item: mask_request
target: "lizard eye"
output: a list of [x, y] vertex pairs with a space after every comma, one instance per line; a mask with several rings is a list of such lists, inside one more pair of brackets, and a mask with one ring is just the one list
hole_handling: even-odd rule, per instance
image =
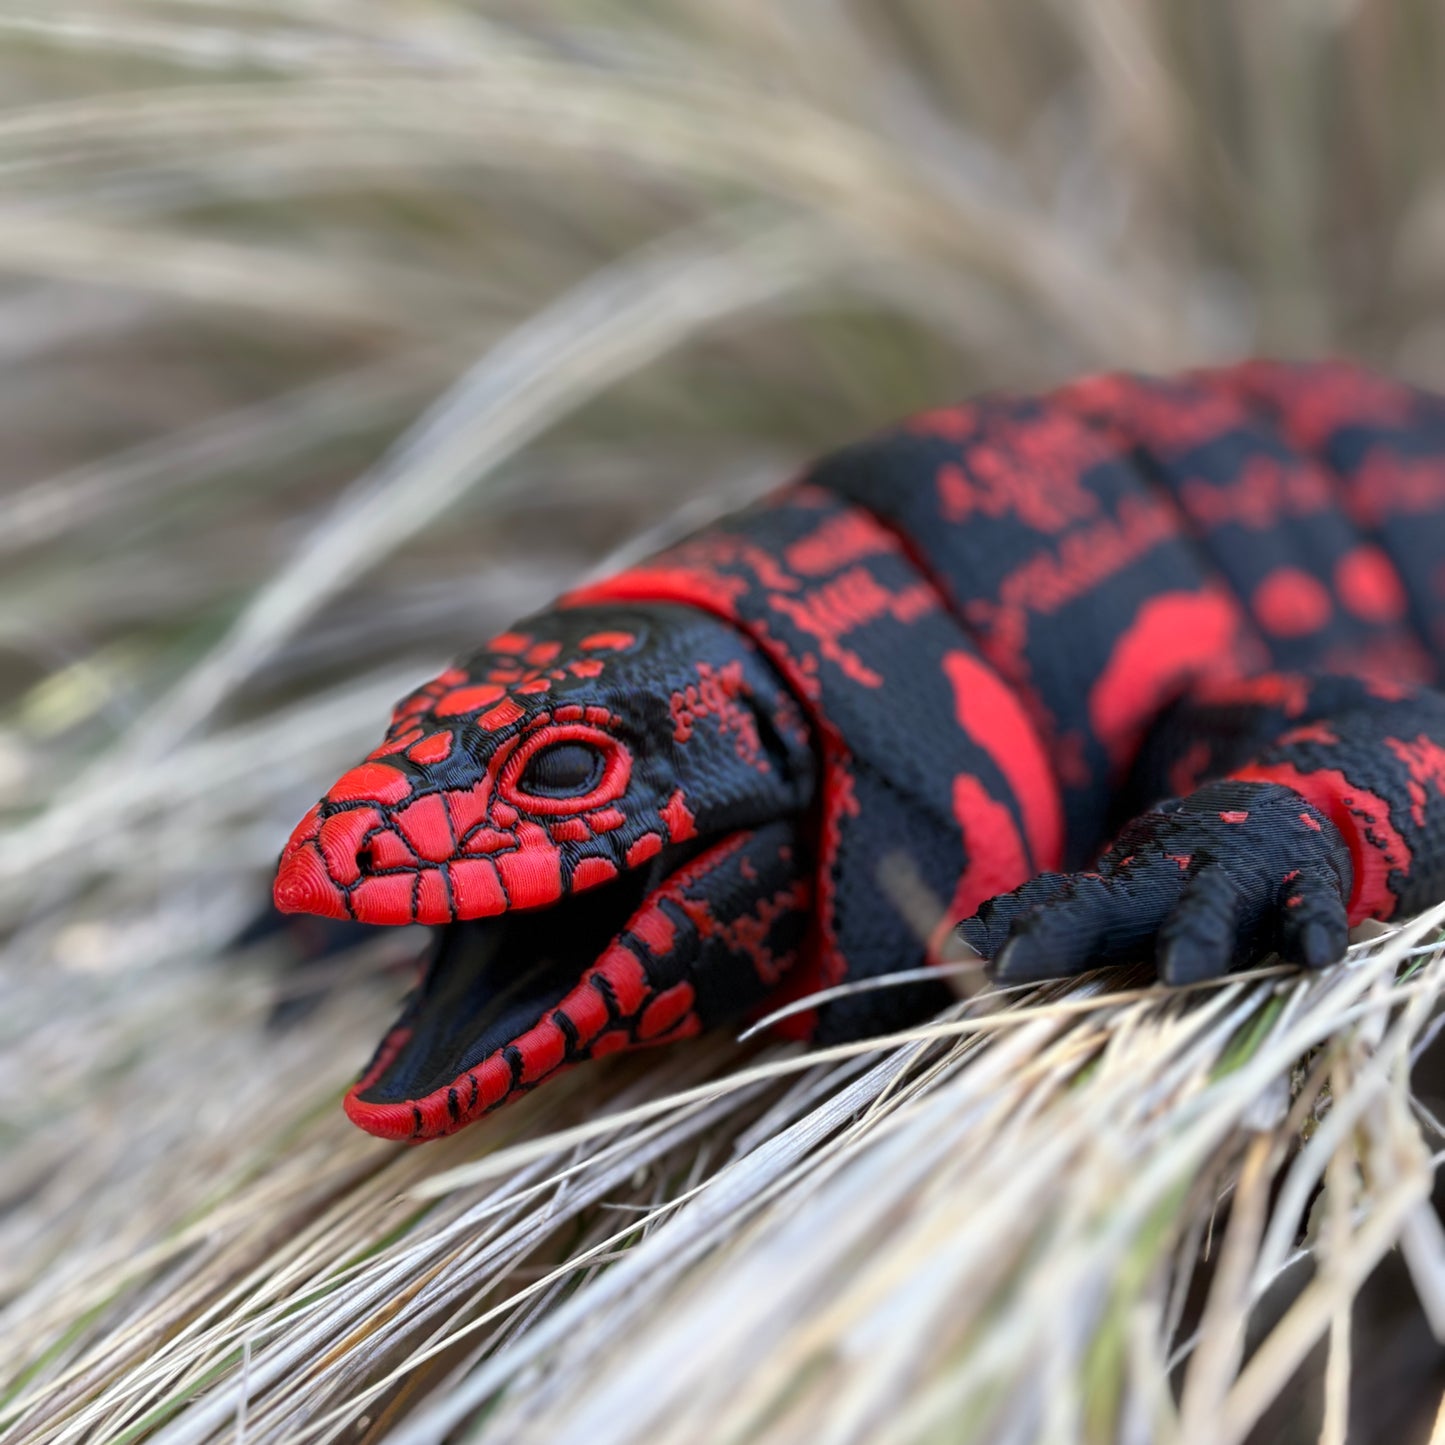
[[498, 779], [499, 793], [524, 811], [536, 815], [571, 816], [603, 806], [620, 797], [628, 785], [632, 763], [630, 751], [621, 740], [596, 727], [579, 723], [554, 724], [522, 741], [508, 759]]
[[521, 791], [534, 796], [560, 798], [579, 796], [590, 792], [601, 779], [606, 760], [601, 750], [583, 743], [570, 741], [557, 743], [537, 751], [529, 760], [516, 785]]

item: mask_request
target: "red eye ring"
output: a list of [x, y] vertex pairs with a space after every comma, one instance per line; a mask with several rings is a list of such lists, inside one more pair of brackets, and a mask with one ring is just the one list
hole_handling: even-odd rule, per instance
[[[630, 752], [620, 740], [594, 727], [583, 724], [560, 724], [541, 728], [525, 738], [509, 755], [498, 779], [498, 790], [504, 798], [522, 811], [538, 815], [568, 815], [585, 813], [615, 801], [625, 790], [630, 780], [632, 761]], [[530, 761], [540, 752], [562, 743], [579, 743], [596, 750], [603, 758], [601, 775], [595, 785], [584, 794], [569, 796], [551, 796], [527, 792], [518, 784]]]

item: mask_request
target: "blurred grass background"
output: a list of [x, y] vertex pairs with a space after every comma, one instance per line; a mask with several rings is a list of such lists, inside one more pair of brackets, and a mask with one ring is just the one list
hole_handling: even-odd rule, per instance
[[[1351, 1407], [1348, 1301], [1327, 1300], [1328, 1361], [1308, 1405], [1279, 1406], [1319, 1332], [1256, 1377], [1222, 1344], [1172, 1412], [1166, 1379], [1201, 1245], [1194, 1225], [1248, 1180], [1264, 1220], [1309, 1111], [1349, 1086], [1385, 1121], [1315, 1162], [1350, 1180], [1343, 1240], [1369, 1225], [1360, 1201], [1429, 1196], [1429, 1130], [1405, 1086], [1438, 983], [1432, 954], [1398, 1000], [1394, 962], [1366, 961], [1366, 994], [1288, 993], [1270, 978], [1213, 999], [1207, 1027], [1159, 1003], [1042, 1002], [1096, 1031], [1021, 1055], [1063, 1110], [1079, 1060], [1125, 1054], [1184, 1109], [1248, 1025], [1248, 1053], [1291, 1078], [1290, 1046], [1308, 1054], [1262, 1164], [1247, 1090], [1153, 1200], [1143, 1258], [1114, 1241], [1132, 1309], [1164, 1290], [1155, 1330], [1110, 1312], [1066, 1270], [1046, 1183], [1014, 1219], [1021, 1272], [1089, 1310], [990, 1334], [1008, 1300], [943, 1267], [973, 1218], [958, 1153], [989, 1139], [994, 1180], [1023, 1179], [1060, 1124], [1032, 1094], [973, 1143], [917, 1130], [944, 1085], [976, 1090], [1012, 1045], [966, 1035], [707, 1093], [702, 1082], [739, 1063], [730, 1044], [588, 1071], [448, 1144], [398, 1153], [350, 1132], [335, 1101], [393, 1011], [417, 938], [388, 934], [362, 955], [299, 970], [286, 942], [235, 950], [289, 826], [333, 776], [377, 739], [393, 697], [648, 530], [699, 520], [897, 414], [993, 387], [1042, 386], [1089, 367], [1164, 368], [1252, 353], [1349, 355], [1445, 387], [1445, 13], [1427, 0], [1230, 3], [760, 0], [461, 4], [454, 0], [5, 0], [0, 6], [0, 765], [0, 1429], [21, 1440], [434, 1438], [467, 1430], [495, 1438], [699, 1438], [697, 1416], [652, 1417], [639, 1403], [659, 1384], [606, 1363], [619, 1250], [666, 1262], [648, 1284], [660, 1377], [724, 1390], [728, 1438], [824, 1439], [1309, 1438], [1426, 1438], [1442, 1380], [1412, 1296], [1370, 1326], [1396, 1371]], [[1115, 1155], [1074, 1160], [1076, 1247], [1109, 1234], [1112, 1171], [1144, 1169], [1162, 1145], [1142, 1124]], [[842, 1329], [837, 1297], [860, 1267], [849, 1219], [910, 1242]], [[1382, 1210], [1370, 1266], [1408, 1225], [1416, 1289], [1436, 1258], [1426, 1214]], [[940, 1318], [917, 1294], [931, 1274], [975, 1295], [927, 1350], [906, 1323]], [[796, 1216], [824, 1254], [791, 1294], [768, 1269]], [[546, 1140], [606, 1105], [663, 1110], [618, 1134]], [[902, 1137], [935, 1149], [913, 1197], [880, 1184]], [[1343, 1054], [1289, 1028], [1339, 1007]], [[718, 1360], [701, 1376], [664, 1349], [667, 1325]], [[493, 1172], [422, 1201], [443, 1170], [481, 1159]], [[752, 1321], [753, 1353], [718, 1334], [723, 1317]], [[916, 1214], [949, 1184], [948, 1225]], [[786, 1050], [765, 1048], [754, 1064], [797, 1070]], [[1263, 1295], [1235, 1282], [1229, 1319]], [[727, 1316], [730, 1278], [756, 1286]]]

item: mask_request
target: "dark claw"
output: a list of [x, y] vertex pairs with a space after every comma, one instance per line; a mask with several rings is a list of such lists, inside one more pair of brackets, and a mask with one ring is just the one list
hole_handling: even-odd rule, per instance
[[1070, 976], [1087, 970], [1091, 956], [1096, 952], [1098, 940], [1095, 932], [1078, 927], [1074, 908], [1056, 906], [1052, 908], [1045, 907], [1021, 920], [995, 959], [991, 972], [998, 982], [1021, 983]]
[[1280, 902], [1281, 920], [1279, 951], [1283, 960], [1313, 969], [1324, 968], [1340, 960], [1348, 948], [1348, 923], [1338, 878], [1329, 870], [1305, 870], [1282, 887]]
[[1131, 873], [1107, 877], [1097, 874], [1073, 875], [1052, 903], [1038, 904], [1017, 920], [992, 970], [1000, 981], [1019, 982], [1076, 975], [1101, 966], [1134, 960], [1144, 951], [1178, 890], [1178, 869], [1173, 879], [1164, 878], [1165, 887], [1139, 888], [1140, 879]]
[[1019, 888], [986, 901], [976, 914], [958, 924], [956, 931], [974, 952], [986, 959], [998, 960], [1018, 922], [1037, 908], [1053, 904], [1065, 897], [1076, 887], [1075, 876], [1046, 872], [1033, 878]]
[[1203, 868], [1185, 883], [1178, 904], [1160, 929], [1158, 949], [1158, 972], [1164, 983], [1177, 986], [1222, 976], [1234, 963], [1238, 947], [1240, 895], [1228, 873], [1218, 865]]

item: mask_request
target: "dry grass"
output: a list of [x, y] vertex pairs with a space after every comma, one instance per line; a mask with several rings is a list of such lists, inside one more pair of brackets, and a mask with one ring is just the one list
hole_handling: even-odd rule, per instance
[[233, 949], [286, 829], [336, 770], [375, 740], [392, 697], [649, 526], [723, 505], [891, 415], [991, 386], [1042, 384], [1089, 365], [1165, 367], [1248, 351], [1343, 350], [1445, 385], [1445, 161], [1437, 144], [1445, 23], [1430, 4], [897, 3], [395, 4], [364, 0], [8, 0], [0, 14], [0, 778], [0, 1433], [16, 1440], [828, 1440], [1197, 1440], [1406, 1438], [1435, 1415], [1439, 1353], [1408, 1351], [1383, 1394], [1356, 1296], [1397, 1246], [1424, 1320], [1445, 1330], [1445, 1252], [1430, 1196], [1440, 1127], [1411, 1091], [1445, 979], [1430, 927], [1361, 949], [1350, 967], [1307, 980], [1267, 973], [1182, 997], [1098, 979], [1010, 998], [980, 993], [925, 1031], [824, 1057], [723, 1041], [574, 1073], [494, 1122], [422, 1151], [385, 1148], [345, 1125], [336, 1098], [390, 1013], [414, 939], [389, 934], [365, 956], [299, 970], [282, 945]]

